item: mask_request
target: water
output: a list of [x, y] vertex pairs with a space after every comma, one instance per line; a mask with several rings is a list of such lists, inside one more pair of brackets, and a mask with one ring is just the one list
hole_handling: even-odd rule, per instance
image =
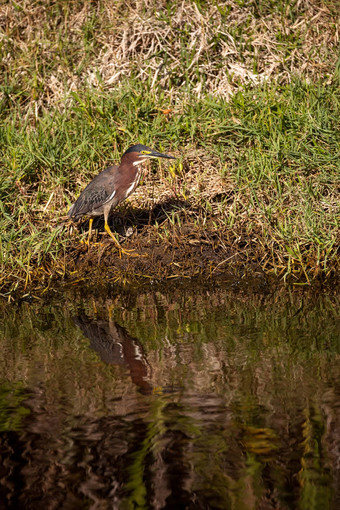
[[51, 300], [3, 307], [0, 334], [0, 508], [31, 509], [143, 509], [333, 509], [340, 508], [340, 295], [281, 289], [263, 293], [241, 290], [173, 287], [167, 291], [141, 291], [119, 295], [113, 290], [104, 295], [70, 291]]

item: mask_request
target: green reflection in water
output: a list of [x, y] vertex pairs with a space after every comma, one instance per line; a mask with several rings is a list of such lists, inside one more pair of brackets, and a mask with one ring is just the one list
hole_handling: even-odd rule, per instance
[[21, 404], [27, 398], [27, 394], [22, 384], [13, 384], [11, 385], [4, 381], [0, 386], [0, 432], [5, 431], [17, 430], [20, 429], [23, 417], [29, 414], [29, 410]]
[[[16, 433], [2, 436], [9, 466], [12, 462], [11, 451], [24, 449], [20, 476], [28, 482], [23, 486], [20, 503], [27, 505], [32, 495], [29, 488], [37, 485], [42, 476], [45, 481], [38, 500], [53, 499], [72, 508], [90, 506], [94, 501], [100, 506], [128, 508], [171, 508], [180, 502], [183, 507], [249, 509], [266, 506], [285, 508], [336, 508], [340, 496], [336, 481], [340, 423], [339, 358], [340, 349], [339, 296], [310, 294], [283, 290], [270, 294], [219, 289], [175, 289], [166, 291], [97, 295], [66, 294], [56, 301], [3, 308], [0, 335], [0, 380], [4, 381], [1, 402], [2, 430]], [[9, 488], [17, 485], [8, 470], [5, 493], [12, 498]], [[31, 447], [29, 466], [24, 462]]]
[[301, 469], [299, 473], [299, 481], [302, 488], [299, 501], [299, 507], [303, 509], [309, 509], [316, 510], [320, 508], [329, 509], [331, 505], [332, 494], [331, 479], [330, 472], [325, 466], [322, 458], [323, 454], [322, 439], [324, 435], [324, 420], [322, 414], [319, 409], [316, 407], [306, 408], [303, 413], [305, 418], [303, 425], [303, 443], [302, 441], [303, 452], [301, 460]]

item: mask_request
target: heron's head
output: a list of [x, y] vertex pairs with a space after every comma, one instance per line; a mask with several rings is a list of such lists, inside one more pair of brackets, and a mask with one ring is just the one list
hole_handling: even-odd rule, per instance
[[129, 155], [130, 160], [132, 160], [133, 165], [138, 165], [142, 163], [148, 159], [157, 158], [176, 159], [176, 158], [167, 154], [164, 154], [154, 150], [146, 146], [141, 144], [136, 145], [132, 146], [123, 154], [123, 159], [125, 155]]

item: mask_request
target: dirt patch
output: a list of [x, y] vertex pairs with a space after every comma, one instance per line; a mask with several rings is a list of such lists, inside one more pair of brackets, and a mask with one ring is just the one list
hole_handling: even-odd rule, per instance
[[[88, 281], [92, 284], [110, 282], [126, 285], [141, 281], [164, 281], [177, 278], [182, 279], [200, 278], [213, 279], [225, 275], [241, 278], [257, 275], [272, 274], [280, 275], [279, 262], [272, 251], [266, 251], [265, 258], [259, 231], [249, 234], [245, 229], [237, 238], [228, 227], [215, 224], [213, 218], [206, 219], [203, 225], [194, 225], [190, 218], [185, 222], [185, 212], [182, 212], [181, 225], [172, 225], [168, 218], [159, 225], [155, 219], [154, 212], [148, 224], [143, 224], [143, 218], [146, 212], [141, 211], [139, 223], [135, 224], [132, 235], [127, 236], [123, 233], [132, 229], [125, 224], [132, 218], [127, 216], [126, 221], [116, 228], [122, 248], [131, 252], [127, 255], [121, 252], [103, 230], [103, 223], [99, 220], [93, 241], [89, 246], [79, 242], [79, 233], [74, 233], [75, 245], [66, 255], [65, 260], [67, 268], [66, 281], [71, 282]], [[302, 270], [297, 268], [292, 280], [300, 283], [306, 281]], [[157, 207], [156, 214], [160, 215], [161, 208]], [[86, 222], [80, 229], [86, 229]], [[54, 275], [59, 278], [58, 273]]]

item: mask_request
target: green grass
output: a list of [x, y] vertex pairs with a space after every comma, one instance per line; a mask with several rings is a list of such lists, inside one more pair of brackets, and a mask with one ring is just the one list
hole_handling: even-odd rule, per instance
[[[3, 81], [0, 87], [0, 162], [2, 170], [0, 185], [0, 285], [4, 292], [21, 290], [40, 280], [68, 276], [75, 268], [74, 260], [83, 249], [78, 242], [85, 234], [68, 232], [65, 215], [69, 206], [92, 177], [109, 163], [117, 161], [128, 146], [138, 141], [180, 157], [175, 166], [155, 165], [123, 214], [132, 212], [133, 224], [140, 228], [126, 244], [135, 245], [148, 239], [149, 256], [158, 245], [188, 247], [188, 237], [199, 243], [204, 239], [216, 256], [209, 267], [204, 259], [198, 272], [204, 274], [229, 269], [237, 263], [241, 269], [270, 272], [300, 283], [310, 283], [317, 277], [327, 278], [339, 271], [339, 97], [338, 56], [334, 43], [335, 18], [330, 1], [322, 12], [310, 3], [292, 7], [286, 2], [263, 2], [259, 13], [255, 3], [246, 6], [236, 1], [228, 11], [217, 3], [191, 2], [185, 5], [192, 15], [189, 20], [175, 2], [157, 10], [145, 4], [140, 13], [121, 5], [109, 10], [102, 4], [58, 2], [44, 6], [9, 4], [9, 23], [0, 50]], [[137, 208], [153, 207], [171, 196], [174, 206], [147, 225], [141, 223]], [[273, 52], [278, 60], [272, 76], [259, 79], [257, 84], [235, 69], [245, 69], [259, 77], [265, 74]], [[123, 32], [132, 20], [139, 23], [142, 18], [147, 36], [136, 32], [123, 38]], [[195, 274], [174, 254], [177, 270], [164, 276]], [[223, 76], [230, 81], [225, 89], [212, 76], [223, 72], [229, 61], [233, 66]], [[115, 34], [115, 49], [122, 61], [107, 57], [112, 41], [108, 28]], [[236, 50], [231, 58], [223, 56], [223, 49], [232, 37]], [[267, 34], [271, 42], [258, 45], [265, 32], [263, 19], [273, 30]], [[152, 264], [148, 265], [134, 272], [152, 277]], [[318, 25], [304, 23], [304, 16], [314, 17], [319, 12]], [[158, 47], [157, 32], [164, 31], [163, 47]], [[316, 40], [318, 32], [326, 28], [323, 39]], [[206, 27], [198, 37], [200, 23]], [[112, 252], [112, 265], [115, 265], [116, 252]], [[109, 75], [121, 70], [117, 79]], [[299, 67], [304, 61], [305, 71], [301, 73]], [[123, 271], [117, 267], [115, 278]], [[137, 58], [134, 44], [140, 48]]]

